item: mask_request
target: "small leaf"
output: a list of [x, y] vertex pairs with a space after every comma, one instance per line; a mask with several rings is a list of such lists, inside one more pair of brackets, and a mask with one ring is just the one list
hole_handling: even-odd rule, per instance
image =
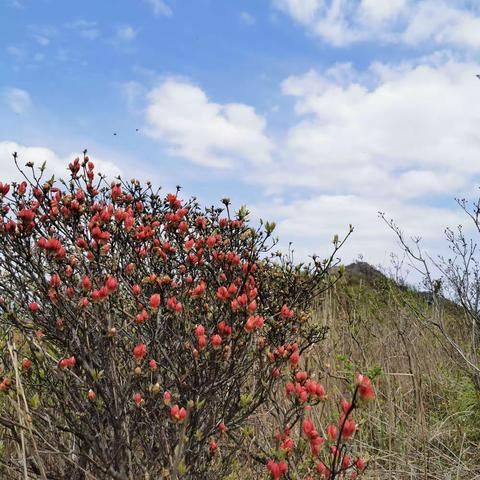
[[30, 405], [33, 410], [37, 409], [40, 403], [40, 397], [38, 393], [35, 393], [30, 399]]

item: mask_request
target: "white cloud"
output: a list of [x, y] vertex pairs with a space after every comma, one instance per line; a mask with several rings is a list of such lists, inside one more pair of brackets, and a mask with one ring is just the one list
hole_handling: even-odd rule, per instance
[[[7, 140], [0, 140], [0, 169], [2, 177], [0, 181], [7, 182], [14, 181], [18, 181], [21, 177], [13, 161], [13, 153], [17, 151], [18, 157], [18, 164], [22, 169], [27, 162], [34, 162], [36, 167], [40, 167], [45, 160], [47, 169], [49, 176], [53, 174], [58, 178], [68, 178], [67, 166], [74, 158], [82, 156], [76, 153], [72, 153], [64, 157], [59, 155], [51, 149], [46, 147], [21, 145], [16, 142]], [[121, 169], [112, 161], [96, 157], [92, 158], [96, 166], [96, 172], [100, 172], [106, 175], [110, 179], [122, 173]]]
[[[480, 63], [455, 60], [450, 54], [437, 54], [401, 64], [374, 63], [360, 73], [349, 64], [337, 64], [323, 71], [311, 71], [285, 79], [281, 86], [283, 94], [294, 101], [294, 114], [290, 126], [278, 133], [275, 141], [266, 134], [266, 122], [253, 107], [236, 103], [221, 104], [209, 99], [200, 88], [187, 81], [169, 78], [148, 93], [145, 112], [148, 128], [147, 135], [162, 142], [170, 153], [212, 168], [235, 166], [231, 174], [247, 183], [255, 194], [249, 202], [257, 217], [277, 221], [281, 238], [295, 241], [300, 258], [305, 258], [308, 252], [328, 253], [332, 234], [345, 232], [351, 222], [357, 231], [343, 252], [344, 259], [351, 261], [362, 253], [372, 263], [387, 263], [391, 250], [397, 250], [394, 236], [377, 216], [380, 209], [393, 218], [410, 234], [424, 237], [431, 251], [443, 251], [442, 233], [445, 226], [459, 224], [464, 218], [454, 205], [453, 196], [474, 196], [474, 186], [480, 179], [478, 156], [480, 144], [480, 113], [474, 106], [480, 104], [480, 82], [474, 75], [480, 71]], [[126, 95], [144, 96], [137, 83], [126, 88]]]
[[283, 93], [294, 98], [298, 121], [285, 133], [285, 138], [278, 147], [277, 168], [252, 172], [251, 180], [263, 183], [268, 188], [306, 187], [332, 193], [345, 192], [379, 197], [412, 198], [428, 195], [453, 195], [469, 185], [473, 178], [480, 173], [478, 154], [480, 143], [480, 113], [471, 106], [480, 103], [480, 83], [474, 74], [480, 70], [480, 65], [473, 63], [462, 63], [449, 59], [430, 59], [430, 63], [398, 65], [372, 64], [366, 73], [358, 74], [348, 65], [338, 65], [322, 73], [311, 71], [303, 75], [287, 78], [282, 85]]
[[304, 24], [309, 24], [313, 22], [317, 13], [324, 4], [324, 0], [273, 0], [273, 4], [277, 7], [293, 17], [297, 21]]
[[47, 37], [40, 34], [32, 34], [33, 38], [36, 40], [39, 45], [44, 46], [48, 46], [50, 43], [50, 39]]
[[136, 37], [138, 32], [131, 26], [129, 25], [124, 25], [126, 26], [121, 26], [116, 29], [116, 34], [115, 36], [116, 40], [123, 42], [131, 42]]
[[84, 38], [90, 40], [94, 40], [100, 36], [100, 30], [98, 26], [98, 22], [94, 21], [91, 21], [83, 19], [78, 20], [74, 21], [67, 24], [67, 27], [71, 29], [78, 34]]
[[152, 8], [155, 16], [171, 16], [172, 12], [171, 8], [167, 5], [165, 1], [161, 0], [145, 0]]
[[287, 202], [280, 200], [259, 203], [253, 206], [252, 212], [255, 217], [260, 217], [265, 220], [276, 221], [277, 225], [275, 232], [283, 242], [281, 246], [285, 247], [285, 241], [292, 241], [297, 254], [297, 259], [305, 259], [311, 254], [315, 253], [326, 258], [332, 249], [332, 240], [335, 233], [342, 237], [348, 232], [349, 224], [355, 228], [351, 237], [340, 251], [339, 255], [347, 264], [362, 255], [371, 264], [388, 264], [390, 252], [400, 251], [394, 234], [379, 217], [378, 211], [386, 212], [387, 219], [394, 218], [397, 224], [401, 226], [407, 238], [421, 235], [426, 247], [432, 254], [445, 251], [444, 230], [447, 225], [454, 226], [465, 221], [464, 215], [451, 203], [451, 208], [438, 208], [402, 202], [391, 198], [386, 198], [380, 201], [371, 199], [358, 195], [314, 195], [308, 198]]
[[439, 55], [416, 62], [394, 65], [375, 63], [362, 73], [356, 72], [350, 65], [340, 64], [322, 72], [314, 71], [287, 78], [282, 85], [283, 94], [293, 97], [297, 119], [278, 142], [274, 168], [256, 168], [247, 175], [248, 181], [259, 185], [270, 194], [269, 199], [258, 201], [253, 207], [256, 215], [265, 219], [278, 221], [280, 238], [294, 241], [300, 258], [306, 258], [307, 252], [328, 253], [331, 235], [346, 233], [349, 222], [355, 226], [355, 233], [341, 255], [349, 262], [361, 254], [372, 263], [387, 263], [391, 251], [399, 251], [394, 235], [378, 217], [378, 211], [384, 211], [405, 229], [407, 235], [420, 235], [431, 252], [448, 253], [443, 238], [444, 227], [468, 222], [452, 200], [456, 196], [474, 198], [480, 178], [478, 155], [480, 144], [480, 113], [474, 106], [480, 104], [480, 81], [474, 76], [480, 69], [477, 63], [460, 62], [445, 56]]
[[273, 5], [292, 17], [297, 22], [306, 27], [310, 33], [335, 46], [343, 46], [362, 41], [376, 41], [412, 44], [416, 45], [421, 43], [428, 44], [453, 45], [475, 49], [480, 48], [480, 6], [459, 1], [431, 0], [416, 1], [410, 0], [272, 0]]
[[28, 92], [24, 90], [17, 88], [6, 88], [2, 93], [2, 99], [5, 104], [9, 107], [11, 111], [17, 114], [22, 114], [27, 112], [32, 105], [31, 98]]
[[148, 125], [147, 134], [152, 138], [163, 141], [168, 147], [170, 153], [202, 165], [221, 167], [240, 167], [247, 162], [253, 165], [269, 164], [273, 145], [265, 133], [266, 122], [263, 117], [259, 116], [251, 106], [238, 103], [217, 104], [211, 101], [199, 87], [189, 82], [170, 78], [149, 92], [146, 113]]
[[34, 40], [41, 46], [45, 47], [49, 45], [54, 37], [58, 35], [58, 31], [57, 28], [51, 25], [30, 25], [29, 28], [31, 31], [31, 35]]
[[364, 21], [371, 22], [376, 24], [384, 22], [396, 17], [400, 14], [405, 11], [408, 0], [391, 0], [387, 1], [381, 0], [362, 0], [359, 6], [359, 11], [364, 18]]
[[435, 2], [430, 1], [421, 3], [412, 15], [407, 28], [403, 34], [403, 39], [408, 43], [413, 44], [417, 44], [421, 42], [432, 41], [438, 44], [452, 44], [463, 45], [475, 48], [480, 48], [480, 16], [474, 14], [468, 11], [453, 8], [445, 4], [439, 5]]
[[256, 21], [255, 17], [251, 14], [247, 12], [244, 11], [240, 13], [240, 18], [243, 23], [250, 26], [255, 24], [257, 22]]

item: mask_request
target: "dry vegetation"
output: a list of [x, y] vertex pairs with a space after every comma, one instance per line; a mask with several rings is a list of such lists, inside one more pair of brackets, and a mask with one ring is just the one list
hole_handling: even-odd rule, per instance
[[[64, 192], [53, 186], [54, 178], [42, 184], [43, 166], [38, 178], [31, 163], [32, 181], [15, 185], [9, 198], [10, 185], [0, 183], [3, 211], [1, 256], [0, 311], [0, 477], [16, 479], [71, 480], [149, 480], [154, 478], [314, 480], [375, 479], [480, 479], [480, 312], [480, 265], [476, 260], [476, 243], [467, 241], [462, 231], [446, 233], [455, 258], [436, 263], [443, 279], [434, 280], [422, 251], [409, 249], [396, 225], [388, 222], [404, 246], [408, 258], [423, 267], [428, 293], [419, 292], [363, 263], [339, 268], [335, 255], [346, 239], [335, 239], [331, 258], [306, 265], [295, 265], [292, 256], [274, 253], [273, 223], [250, 228], [246, 207], [232, 214], [228, 198], [222, 201], [225, 207], [204, 209], [193, 199], [183, 202], [174, 194], [162, 195], [138, 182], [107, 184], [102, 176], [94, 185], [94, 165], [86, 156], [70, 164], [71, 178]], [[480, 233], [480, 200], [470, 215]], [[375, 395], [369, 379], [376, 382]]]
[[373, 455], [367, 478], [378, 479], [480, 479], [480, 417], [479, 398], [472, 381], [449, 354], [436, 330], [426, 327], [418, 313], [442, 317], [453, 330], [457, 324], [457, 317], [463, 315], [462, 310], [448, 302], [442, 307], [429, 305], [424, 295], [399, 285], [368, 266], [357, 265], [349, 269], [341, 283], [328, 293], [318, 312], [318, 320], [331, 327], [329, 340], [323, 346], [326, 364], [327, 386], [338, 386], [339, 381], [334, 378], [348, 375], [350, 370], [373, 371], [378, 368], [376, 408], [372, 409], [365, 428], [359, 430], [359, 437], [367, 450]]
[[[311, 352], [306, 360], [306, 368], [322, 380], [330, 395], [322, 414], [330, 418], [338, 409], [336, 399], [345, 392], [346, 385], [355, 371], [367, 371], [376, 377], [377, 403], [366, 411], [358, 437], [370, 462], [365, 479], [459, 479], [472, 480], [480, 477], [480, 401], [472, 381], [442, 344], [442, 337], [422, 323], [417, 312], [440, 316], [453, 328], [457, 323], [454, 319], [463, 312], [453, 304], [447, 303], [441, 308], [429, 305], [424, 295], [398, 284], [366, 264], [357, 264], [347, 267], [344, 278], [319, 301], [314, 320], [329, 328], [329, 338]], [[236, 473], [230, 476], [231, 480], [265, 478], [265, 470], [249, 457], [247, 449], [232, 460], [236, 465]], [[254, 420], [255, 437], [270, 442], [274, 432], [265, 428], [262, 418], [267, 416], [265, 411]], [[0, 442], [0, 451], [6, 456], [9, 452], [10, 445]]]
[[[312, 351], [306, 361], [308, 370], [315, 372], [330, 394], [325, 407], [324, 417], [331, 417], [338, 409], [336, 398], [344, 393], [346, 384], [354, 371], [367, 371], [376, 377], [377, 403], [367, 410], [362, 427], [357, 436], [367, 457], [371, 455], [369, 467], [363, 478], [383, 480], [431, 479], [442, 480], [472, 480], [480, 478], [480, 399], [472, 381], [442, 344], [442, 337], [434, 330], [427, 328], [419, 318], [418, 312], [442, 317], [453, 330], [463, 310], [448, 301], [441, 309], [429, 304], [425, 295], [400, 285], [366, 264], [355, 264], [347, 267], [345, 277], [319, 301], [316, 313], [316, 321], [330, 328], [328, 339]], [[258, 479], [261, 471], [245, 458], [240, 467], [241, 472], [231, 479]], [[255, 434], [265, 440], [272, 437], [272, 432], [265, 432], [262, 426]], [[259, 417], [258, 424], [264, 425]]]

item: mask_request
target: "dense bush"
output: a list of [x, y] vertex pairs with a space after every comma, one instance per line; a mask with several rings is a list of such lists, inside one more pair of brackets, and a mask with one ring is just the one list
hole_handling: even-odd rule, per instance
[[[107, 183], [103, 176], [95, 176], [93, 163], [86, 157], [71, 162], [68, 182], [45, 178], [45, 168], [28, 164], [22, 183], [0, 184], [3, 217], [0, 223], [0, 303], [2, 315], [0, 421], [5, 433], [3, 470], [13, 478], [112, 478], [120, 480], [135, 478], [221, 478], [230, 472], [233, 457], [241, 451], [267, 466], [265, 471], [273, 478], [302, 478], [310, 472], [331, 479], [348, 474], [353, 478], [364, 469], [364, 461], [348, 455], [346, 445], [357, 429], [350, 415], [360, 399], [373, 396], [367, 377], [359, 377], [350, 403], [345, 401], [338, 426], [331, 425], [322, 437], [308, 416], [309, 409], [322, 402], [326, 392], [299, 368], [301, 354], [324, 338], [326, 331], [309, 320], [308, 310], [317, 293], [329, 287], [334, 256], [342, 242], [335, 239], [333, 256], [323, 262], [314, 257], [310, 265], [295, 265], [291, 257], [274, 253], [273, 224], [266, 223], [255, 229], [249, 226], [245, 208], [232, 215], [227, 198], [222, 208], [201, 208], [195, 199], [182, 202], [178, 192], [164, 196], [149, 184], [143, 186], [137, 181]], [[271, 402], [271, 412], [282, 429], [275, 452], [263, 449], [250, 439], [246, 423], [259, 408]], [[291, 440], [290, 429], [301, 424], [303, 443], [311, 446], [308, 455], [302, 443]]]

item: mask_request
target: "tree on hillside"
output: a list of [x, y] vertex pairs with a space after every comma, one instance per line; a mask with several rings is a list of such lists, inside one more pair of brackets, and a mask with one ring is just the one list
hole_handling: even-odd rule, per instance
[[[450, 252], [449, 256], [432, 256], [424, 250], [420, 237], [408, 239], [397, 224], [392, 220], [387, 220], [384, 214], [379, 214], [396, 235], [410, 265], [421, 276], [423, 287], [427, 290], [432, 307], [424, 312], [414, 308], [414, 313], [424, 322], [433, 327], [440, 333], [444, 344], [470, 376], [476, 389], [480, 391], [480, 259], [476, 235], [480, 234], [480, 198], [475, 202], [470, 202], [465, 199], [456, 199], [457, 203], [474, 229], [474, 234], [467, 235], [463, 226], [459, 224], [456, 228], [446, 227], [445, 238]], [[461, 313], [456, 315], [456, 325], [446, 325], [442, 311], [451, 299], [461, 307]], [[470, 341], [464, 342], [465, 337]]]

